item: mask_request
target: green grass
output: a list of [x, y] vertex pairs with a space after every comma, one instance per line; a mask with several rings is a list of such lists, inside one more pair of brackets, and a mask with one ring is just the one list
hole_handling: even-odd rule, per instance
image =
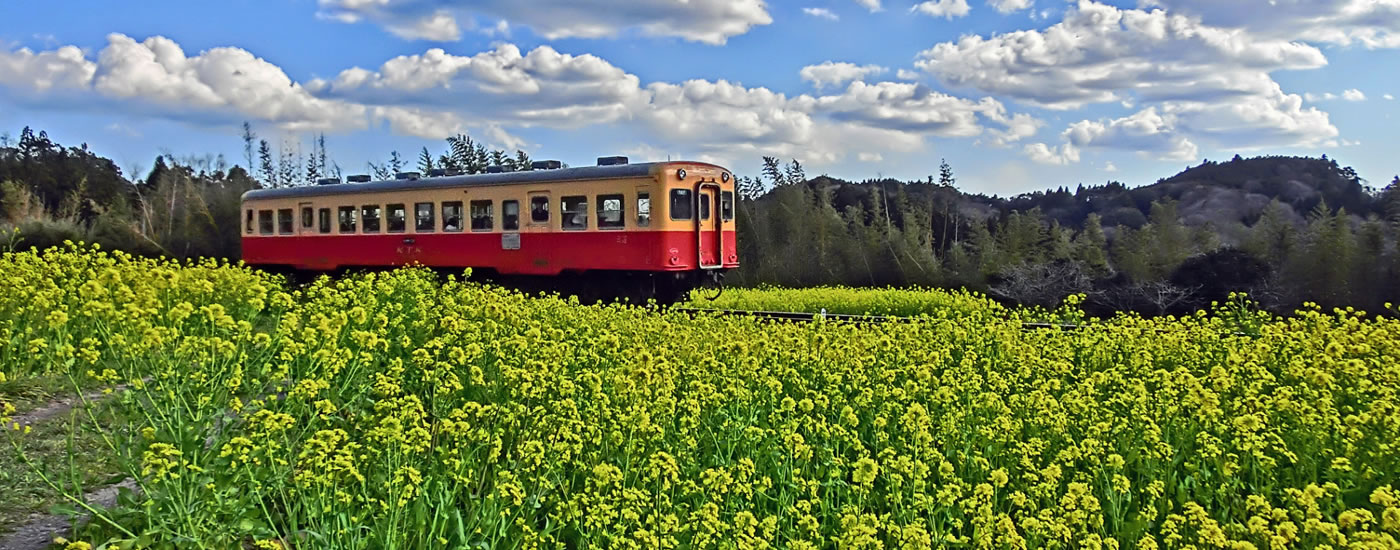
[[[71, 503], [48, 483], [57, 484], [66, 493], [79, 496], [115, 482], [124, 477], [120, 472], [117, 459], [96, 428], [94, 419], [109, 431], [126, 422], [114, 414], [114, 408], [105, 402], [93, 403], [95, 408], [91, 416], [79, 405], [63, 413], [35, 422], [30, 433], [20, 437], [11, 426], [6, 426], [6, 435], [0, 435], [0, 496], [0, 533], [6, 533], [21, 525], [33, 514], [50, 512], [56, 506], [71, 507]], [[54, 399], [59, 393], [38, 393], [53, 388], [42, 384], [24, 384], [25, 393], [8, 393], [15, 389], [7, 383], [5, 397], [26, 396], [25, 403], [29, 411], [46, 404], [33, 398], [42, 394]], [[36, 472], [36, 468], [48, 475], [48, 482]]]
[[22, 415], [51, 403], [63, 400], [72, 394], [72, 384], [66, 376], [58, 375], [45, 375], [43, 376], [25, 377], [10, 379], [0, 383], [0, 403], [8, 402], [16, 408], [16, 415]]
[[948, 290], [915, 287], [905, 288], [872, 288], [826, 287], [798, 288], [760, 287], [756, 288], [726, 288], [717, 300], [708, 300], [704, 291], [694, 291], [686, 306], [707, 309], [722, 309], [819, 313], [824, 309], [827, 313], [861, 315], [959, 317], [967, 315], [1004, 312], [1004, 308], [982, 295], [962, 290]]

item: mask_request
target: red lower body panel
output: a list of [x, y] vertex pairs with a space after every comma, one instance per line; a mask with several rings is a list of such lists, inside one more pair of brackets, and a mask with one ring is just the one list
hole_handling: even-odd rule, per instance
[[[242, 254], [245, 262], [252, 265], [279, 265], [311, 270], [329, 270], [341, 267], [394, 266], [415, 263], [435, 267], [460, 267], [491, 268], [504, 274], [555, 275], [565, 271], [604, 270], [646, 271], [685, 271], [699, 268], [698, 259], [710, 268], [721, 262], [725, 269], [738, 267], [735, 231], [724, 231], [723, 258], [719, 257], [713, 233], [707, 234], [703, 245], [697, 243], [695, 232], [630, 231], [606, 232], [503, 233], [452, 233], [418, 234], [245, 236], [242, 240]], [[703, 254], [697, 257], [697, 246], [703, 247]], [[513, 240], [518, 235], [518, 249]]]

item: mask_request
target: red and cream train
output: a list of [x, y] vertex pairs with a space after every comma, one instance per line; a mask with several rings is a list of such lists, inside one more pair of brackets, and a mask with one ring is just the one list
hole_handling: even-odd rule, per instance
[[671, 302], [683, 297], [689, 290], [738, 266], [735, 226], [735, 183], [730, 171], [714, 164], [681, 161], [627, 164], [624, 157], [604, 157], [596, 167], [550, 168], [558, 163], [540, 162], [537, 170], [426, 177], [413, 173], [399, 174], [396, 180], [311, 186], [249, 191], [242, 196], [243, 223], [242, 256], [247, 265], [311, 272], [418, 264], [438, 268], [468, 268], [487, 277], [518, 278], [555, 283], [542, 286], [565, 289], [590, 288], [601, 294]]

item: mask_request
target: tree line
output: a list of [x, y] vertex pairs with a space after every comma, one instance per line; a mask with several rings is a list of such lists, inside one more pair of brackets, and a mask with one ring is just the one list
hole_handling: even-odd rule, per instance
[[[823, 176], [809, 177], [800, 161], [763, 157], [756, 176], [737, 176], [740, 268], [729, 275], [729, 284], [967, 287], [1008, 302], [1053, 307], [1071, 294], [1085, 294], [1087, 308], [1096, 312], [1131, 310], [1150, 315], [1187, 313], [1244, 290], [1266, 307], [1286, 313], [1305, 301], [1379, 311], [1385, 302], [1400, 302], [1400, 176], [1378, 189], [1367, 186], [1352, 170], [1326, 158], [1262, 157], [1203, 163], [1151, 184], [1132, 188], [1120, 183], [1052, 189], [1005, 198], [962, 192], [949, 162], [941, 162], [937, 174], [918, 181], [879, 179], [851, 182]], [[239, 258], [239, 199], [249, 189], [315, 184], [320, 178], [343, 176], [321, 136], [314, 136], [306, 152], [282, 142], [275, 156], [271, 144], [243, 126], [245, 166], [229, 166], [222, 157], [158, 156], [145, 177], [130, 175], [83, 145], [65, 147], [26, 127], [17, 140], [0, 134], [0, 225], [21, 228], [19, 246], [46, 246], [79, 239], [142, 255]], [[366, 171], [383, 180], [405, 170], [442, 174], [531, 169], [530, 156], [519, 150], [513, 156], [461, 134], [447, 138], [441, 153], [422, 148], [414, 165], [393, 151], [384, 162], [366, 162]]]
[[[1206, 161], [1175, 176], [1132, 190], [1118, 182], [1002, 198], [959, 192], [950, 164], [942, 162], [938, 176], [915, 182], [876, 180], [849, 182], [827, 177], [806, 178], [799, 162], [765, 158], [758, 177], [741, 177], [738, 216], [742, 267], [729, 276], [737, 284], [965, 287], [1011, 303], [1052, 307], [1073, 293], [1085, 295], [1085, 308], [1098, 314], [1129, 310], [1149, 315], [1184, 314], [1227, 300], [1232, 292], [1246, 292], [1261, 306], [1286, 313], [1309, 301], [1327, 307], [1352, 306], [1378, 312], [1388, 303], [1400, 303], [1400, 175], [1382, 189], [1368, 188], [1352, 170], [1326, 158], [1268, 157], [1223, 162]], [[1242, 183], [1218, 176], [1223, 168], [1239, 174]], [[1252, 201], [1259, 205], [1246, 208], [1231, 205]]]

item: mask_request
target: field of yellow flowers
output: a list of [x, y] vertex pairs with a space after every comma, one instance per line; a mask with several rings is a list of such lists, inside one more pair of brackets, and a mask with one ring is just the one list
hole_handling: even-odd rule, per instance
[[[0, 259], [0, 367], [6, 378], [65, 375], [76, 388], [123, 385], [108, 398], [129, 421], [105, 424], [103, 442], [139, 490], [95, 514], [68, 547], [157, 548], [1162, 548], [1392, 548], [1400, 544], [1400, 321], [1355, 312], [1306, 309], [1287, 319], [1244, 313], [1150, 320], [1121, 316], [1075, 331], [1024, 330], [1016, 316], [988, 307], [915, 322], [860, 326], [827, 322], [790, 324], [533, 298], [411, 269], [320, 281], [297, 290], [237, 265], [142, 260], [75, 246], [68, 249], [7, 254]], [[10, 426], [3, 440], [10, 453], [25, 453], [25, 428]]]

